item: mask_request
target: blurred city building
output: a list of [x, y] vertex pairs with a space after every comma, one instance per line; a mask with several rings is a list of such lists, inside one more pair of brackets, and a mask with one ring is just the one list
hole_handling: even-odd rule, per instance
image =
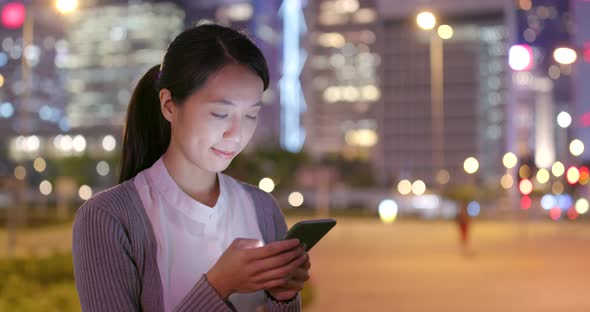
[[[387, 179], [423, 180], [429, 185], [466, 182], [468, 177], [463, 168], [463, 161], [471, 155], [479, 160], [479, 174], [484, 177], [500, 177], [503, 171], [502, 157], [507, 145], [507, 118], [509, 66], [506, 62], [510, 31], [510, 7], [501, 1], [477, 1], [477, 4], [461, 5], [456, 1], [437, 1], [427, 5], [394, 3], [387, 1], [380, 1], [384, 29], [381, 40], [383, 105], [379, 114], [379, 142], [382, 162], [378, 166]], [[434, 13], [437, 23], [432, 30], [423, 30], [416, 24], [417, 14], [424, 8]]]
[[57, 66], [65, 70], [66, 80], [66, 88], [69, 94], [67, 113], [72, 128], [98, 127], [110, 131], [122, 128], [132, 90], [138, 79], [151, 67], [160, 63], [170, 41], [184, 29], [184, 12], [177, 5], [166, 3], [142, 3], [138, 4], [100, 6], [81, 9], [67, 17], [66, 28], [67, 51], [64, 56], [58, 59]]
[[305, 150], [317, 158], [330, 154], [339, 154], [348, 159], [374, 160], [377, 155], [374, 148], [378, 142], [376, 110], [382, 100], [378, 69], [382, 61], [377, 50], [379, 23], [377, 8], [373, 0], [323, 0], [309, 2], [306, 10], [309, 32], [307, 43], [308, 59], [304, 69], [303, 83], [308, 106], [304, 119], [306, 133]]

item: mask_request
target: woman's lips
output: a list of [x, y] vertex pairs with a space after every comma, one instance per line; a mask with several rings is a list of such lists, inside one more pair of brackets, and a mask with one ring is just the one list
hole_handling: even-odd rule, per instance
[[213, 152], [220, 157], [226, 159], [232, 159], [236, 153], [234, 152], [228, 152], [222, 151], [212, 147]]

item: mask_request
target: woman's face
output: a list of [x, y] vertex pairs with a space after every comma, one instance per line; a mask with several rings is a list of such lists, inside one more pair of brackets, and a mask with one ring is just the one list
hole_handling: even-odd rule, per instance
[[234, 157], [241, 152], [251, 139], [257, 126], [257, 119], [261, 106], [261, 99], [263, 91], [263, 83], [260, 77], [243, 65], [235, 64], [229, 64], [209, 77], [205, 84], [190, 96], [180, 105], [175, 105], [170, 101], [165, 101], [166, 96], [162, 96], [163, 89], [160, 95], [162, 106], [162, 111], [167, 120], [171, 122], [171, 145], [174, 145], [175, 150], [180, 151], [189, 162], [208, 172], [219, 172], [225, 170], [229, 165]]

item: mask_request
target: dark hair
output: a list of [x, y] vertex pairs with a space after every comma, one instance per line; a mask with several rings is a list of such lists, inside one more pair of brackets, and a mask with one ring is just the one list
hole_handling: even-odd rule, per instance
[[188, 29], [177, 36], [169, 46], [161, 64], [153, 67], [140, 79], [131, 97], [127, 113], [127, 118], [123, 138], [123, 145], [119, 183], [132, 178], [141, 171], [153, 165], [163, 154], [169, 146], [171, 134], [170, 125], [161, 113], [159, 95], [161, 89], [169, 89], [175, 105], [181, 105], [194, 92], [204, 85], [208, 78], [224, 66], [231, 63], [241, 64], [248, 67], [262, 79], [265, 91], [269, 83], [269, 75], [266, 61], [262, 53], [247, 36], [233, 29], [213, 24], [207, 24]]

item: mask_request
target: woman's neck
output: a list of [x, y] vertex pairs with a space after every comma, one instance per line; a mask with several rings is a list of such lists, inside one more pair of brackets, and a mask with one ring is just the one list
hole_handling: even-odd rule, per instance
[[198, 167], [185, 158], [181, 152], [175, 150], [171, 147], [162, 156], [163, 162], [169, 174], [179, 187], [189, 196], [207, 206], [213, 207], [217, 201], [220, 190], [216, 173], [208, 172]]

